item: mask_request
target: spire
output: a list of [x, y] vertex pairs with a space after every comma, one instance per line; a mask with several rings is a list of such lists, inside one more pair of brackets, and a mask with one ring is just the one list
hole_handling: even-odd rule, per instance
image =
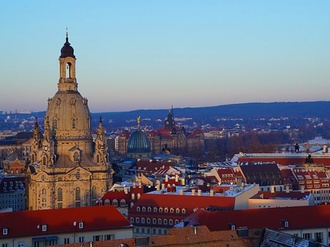
[[140, 130], [140, 122], [141, 124], [140, 120], [140, 116], [138, 116], [137, 120], [138, 130]]
[[68, 28], [66, 28], [66, 43], [65, 41], [64, 45], [61, 50], [61, 56], [59, 56], [63, 58], [67, 57], [71, 57], [75, 58], [74, 53], [74, 49], [72, 48], [70, 42], [69, 44], [68, 32]]

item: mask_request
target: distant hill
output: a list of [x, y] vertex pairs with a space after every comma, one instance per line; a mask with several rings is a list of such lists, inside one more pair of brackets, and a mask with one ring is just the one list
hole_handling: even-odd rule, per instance
[[[292, 117], [309, 117], [330, 118], [330, 101], [318, 101], [316, 102], [284, 102], [262, 103], [247, 103], [223, 105], [206, 107], [184, 108], [174, 108], [174, 116], [176, 117], [209, 118], [259, 118], [263, 117], [267, 118], [272, 117], [281, 117], [285, 116]], [[143, 118], [159, 118], [164, 119], [167, 115], [169, 109], [151, 110], [137, 110], [126, 112], [119, 112], [93, 113], [93, 115], [102, 115], [103, 117], [133, 119], [140, 115]]]

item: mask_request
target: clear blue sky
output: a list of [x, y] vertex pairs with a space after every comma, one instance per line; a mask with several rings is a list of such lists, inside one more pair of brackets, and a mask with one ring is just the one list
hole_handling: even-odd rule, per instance
[[80, 93], [89, 100], [89, 107], [92, 112], [133, 110], [138, 109], [168, 109], [171, 105], [175, 107], [185, 107], [208, 106], [250, 102], [301, 101], [330, 100], [330, 0], [271, 0], [267, 1], [243, 0], [150, 0], [84, 1], [80, 0], [60, 1], [22, 1], [0, 1], [0, 110], [7, 110], [23, 109], [37, 111], [47, 110], [47, 99], [56, 94], [59, 75], [58, 58], [65, 39], [65, 29], [69, 28], [69, 40], [74, 48], [77, 61], [77, 77]]

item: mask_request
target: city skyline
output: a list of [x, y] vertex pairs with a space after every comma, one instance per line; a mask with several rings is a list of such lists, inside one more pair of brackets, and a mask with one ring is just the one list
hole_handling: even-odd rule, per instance
[[2, 32], [0, 69], [1, 83], [0, 111], [13, 111], [17, 109], [43, 111], [47, 109], [47, 99], [53, 97], [56, 91], [59, 77], [59, 65], [58, 58], [65, 39], [66, 26], [69, 32], [69, 41], [74, 49], [77, 60], [77, 76], [79, 92], [88, 99], [91, 112], [118, 111], [127, 111], [139, 109], [165, 109], [171, 106], [178, 107], [210, 106], [251, 102], [302, 101], [313, 101], [330, 100], [327, 91], [330, 74], [330, 24], [330, 2], [323, 0], [315, 2], [305, 1], [175, 1], [99, 1], [95, 3], [84, 1], [58, 1], [54, 2], [34, 1], [4, 1], [0, 3], [0, 22]]

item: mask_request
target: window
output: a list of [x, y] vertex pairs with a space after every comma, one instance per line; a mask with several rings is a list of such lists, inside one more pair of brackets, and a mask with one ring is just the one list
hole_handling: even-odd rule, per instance
[[135, 220], [136, 223], [140, 223], [140, 220], [137, 216]]
[[154, 207], [153, 211], [155, 212], [153, 213], [157, 213], [157, 207]]
[[161, 206], [159, 209], [159, 213], [162, 213], [163, 212], [163, 208]]
[[78, 186], [75, 191], [75, 199], [76, 201], [80, 201], [80, 189]]
[[43, 225], [42, 226], [42, 230], [43, 232], [47, 231], [47, 225], [45, 224]]
[[141, 223], [144, 224], [145, 222], [145, 218], [141, 218]]
[[176, 210], [177, 215], [178, 214], [180, 213], [180, 209], [178, 207]]
[[170, 213], [174, 213], [174, 208], [171, 208], [170, 211]]
[[168, 221], [167, 223], [167, 219], [164, 219], [163, 222], [164, 225], [167, 225]]
[[64, 244], [69, 244], [70, 242], [70, 238], [64, 238]]
[[137, 212], [140, 212], [140, 208], [139, 205], [136, 209]]
[[135, 194], [133, 192], [131, 195], [131, 199], [134, 200], [135, 198]]
[[112, 205], [116, 207], [118, 206], [118, 201], [119, 200], [115, 199], [112, 201]]
[[78, 241], [81, 243], [86, 241], [84, 241], [84, 236], [80, 236], [82, 237], [79, 237]]
[[134, 223], [134, 217], [131, 217], [130, 220], [131, 223]]
[[93, 241], [102, 241], [103, 240], [102, 235], [94, 235], [93, 237]]
[[146, 208], [144, 207], [142, 207], [142, 212], [146, 212]]
[[104, 240], [114, 240], [115, 239], [115, 235], [113, 234], [107, 234], [105, 235], [104, 236]]
[[161, 225], [162, 223], [162, 219], [160, 217], [158, 220], [158, 224]]
[[63, 192], [62, 188], [58, 188], [58, 192], [57, 197], [58, 201], [63, 201]]
[[84, 223], [83, 222], [79, 222], [79, 227], [81, 230], [84, 226]]
[[157, 220], [156, 222], [156, 218], [153, 218], [152, 223], [155, 224], [156, 224]]
[[8, 228], [3, 228], [2, 233], [3, 235], [7, 235], [8, 233]]
[[76, 127], [76, 119], [72, 119], [72, 129], [75, 129]]
[[168, 208], [165, 208], [164, 212], [167, 213], [168, 213]]
[[18, 247], [24, 247], [24, 241], [20, 241], [19, 243], [18, 241]]
[[151, 212], [151, 207], [148, 207], [147, 211], [150, 212]]
[[315, 239], [318, 243], [322, 243], [323, 241], [323, 233], [321, 232], [316, 232], [315, 235], [314, 239], [315, 237]]
[[126, 200], [125, 199], [121, 199], [120, 201], [120, 205], [121, 207], [125, 207], [127, 204], [126, 205]]
[[8, 247], [8, 244], [7, 243], [3, 243], [2, 246], [3, 247]]
[[104, 201], [104, 205], [110, 205], [110, 201], [111, 200], [107, 199]]
[[306, 239], [311, 239], [312, 238], [311, 233], [303, 233], [303, 238]]
[[182, 214], [186, 214], [186, 209], [182, 209]]
[[151, 223], [151, 219], [149, 218], [147, 218], [147, 224], [150, 224]]
[[177, 218], [175, 221], [175, 224], [178, 224], [179, 222], [179, 220]]
[[169, 225], [173, 225], [173, 220], [171, 218], [169, 221]]

